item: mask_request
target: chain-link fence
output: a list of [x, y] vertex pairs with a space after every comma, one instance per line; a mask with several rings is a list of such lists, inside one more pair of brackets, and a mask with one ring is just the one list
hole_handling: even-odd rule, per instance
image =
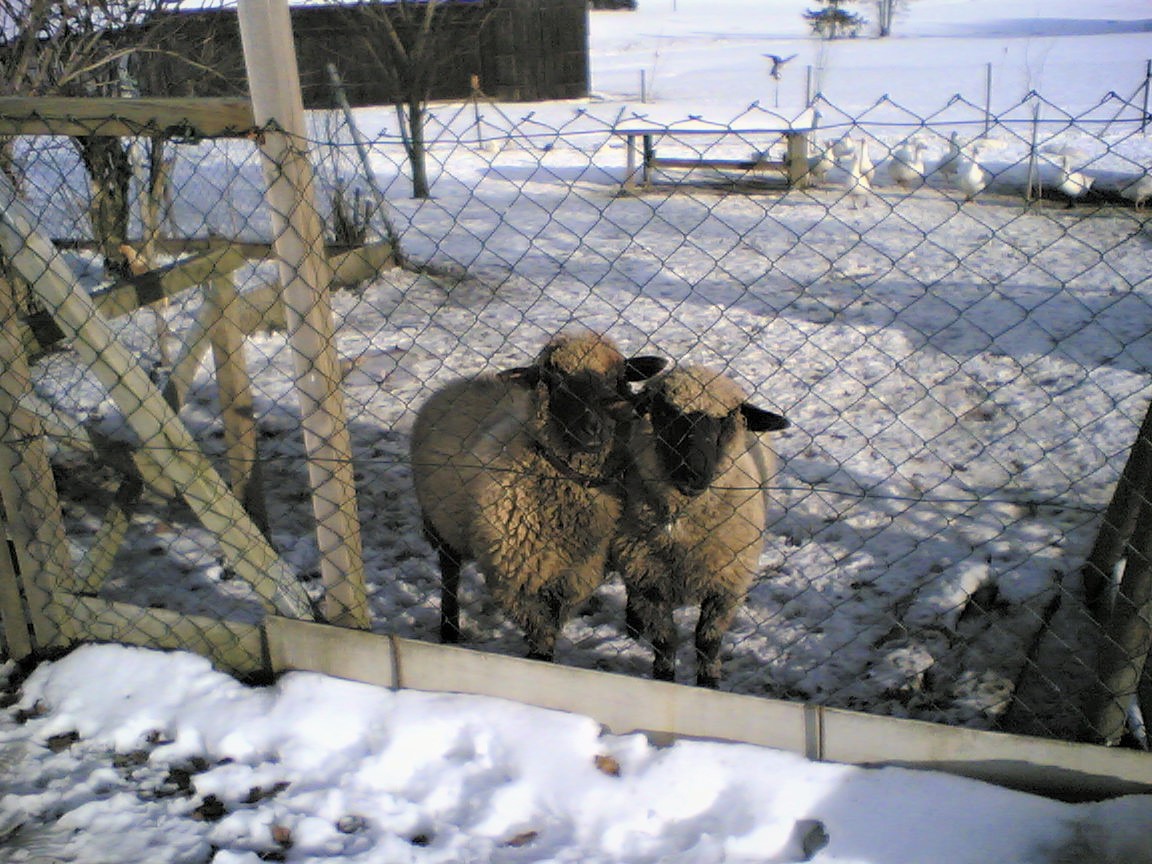
[[[371, 264], [347, 267], [332, 292], [341, 395], [346, 402], [370, 628], [420, 639], [438, 639], [441, 576], [412, 487], [409, 441], [414, 415], [431, 394], [456, 378], [526, 365], [553, 334], [579, 326], [604, 332], [625, 352], [717, 366], [742, 385], [752, 403], [787, 416], [792, 428], [766, 436], [780, 456], [757, 575], [723, 641], [723, 689], [886, 714], [1068, 737], [1081, 736], [1096, 691], [1101, 625], [1086, 609], [1081, 572], [1148, 406], [1152, 318], [1146, 213], [1133, 205], [1151, 153], [1135, 107], [1111, 99], [1073, 118], [1035, 96], [995, 118], [957, 98], [926, 120], [885, 99], [860, 117], [818, 100], [807, 166], [799, 180], [778, 117], [754, 105], [741, 117], [660, 124], [558, 104], [521, 116], [486, 102], [434, 106], [427, 127], [430, 198], [412, 199], [406, 150], [391, 112], [311, 114], [310, 140], [296, 142], [312, 161], [332, 259], [351, 248], [376, 250]], [[36, 236], [53, 240], [67, 275], [88, 295], [133, 364], [167, 399], [207, 460], [232, 481], [257, 530], [315, 604], [326, 594], [297, 389], [302, 373], [276, 299], [284, 277], [272, 259], [273, 232], [258, 144], [247, 138], [157, 139], [158, 127], [141, 127], [138, 137], [117, 137], [130, 170], [123, 241], [110, 248], [92, 202], [100, 187], [73, 138], [15, 137], [7, 166]], [[53, 336], [44, 303], [10, 265], [19, 305], [4, 324], [29, 350], [31, 391], [18, 399], [43, 425], [78, 591], [54, 596], [56, 619], [73, 619], [83, 597], [183, 613], [182, 633], [260, 619], [274, 595], [238, 572], [218, 526], [191, 503], [170, 451], [143, 440], [94, 355]], [[557, 662], [638, 675], [650, 674], [651, 646], [627, 635], [623, 582], [610, 574], [564, 626]], [[524, 654], [524, 635], [495, 604], [475, 568], [463, 571], [462, 643], [484, 650]], [[157, 276], [208, 255], [207, 269], [174, 287]], [[692, 680], [692, 639], [682, 638], [679, 680]], [[687, 635], [696, 613], [684, 608], [675, 620]], [[1090, 189], [1066, 185], [1077, 173], [1094, 178]], [[105, 260], [136, 274], [110, 277]], [[25, 236], [36, 256], [57, 254]], [[642, 160], [627, 173], [630, 141]], [[382, 265], [381, 248], [405, 266]]]

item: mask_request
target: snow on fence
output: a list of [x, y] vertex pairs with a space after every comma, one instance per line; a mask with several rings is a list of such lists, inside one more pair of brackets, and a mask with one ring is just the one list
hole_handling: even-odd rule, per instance
[[[1152, 397], [1152, 295], [1142, 194], [1152, 156], [1139, 107], [1109, 99], [1074, 118], [1034, 95], [984, 127], [983, 109], [954, 99], [933, 117], [914, 117], [887, 98], [859, 117], [820, 102], [806, 153], [761, 130], [778, 126], [759, 105], [727, 120], [599, 117], [594, 109], [551, 106], [517, 118], [497, 104], [436, 105], [428, 127], [431, 197], [412, 199], [408, 161], [391, 112], [316, 113], [287, 122], [275, 107], [213, 127], [222, 105], [154, 103], [149, 119], [105, 106], [0, 103], [0, 130], [12, 138], [3, 221], [3, 504], [11, 556], [0, 555], [4, 652], [17, 657], [81, 639], [120, 639], [205, 651], [238, 669], [260, 668], [263, 648], [254, 628], [270, 610], [427, 642], [437, 640], [440, 575], [412, 493], [408, 441], [414, 414], [430, 393], [455, 378], [525, 364], [552, 334], [577, 325], [605, 331], [627, 351], [722, 366], [762, 406], [787, 415], [793, 427], [771, 439], [780, 456], [758, 576], [725, 639], [723, 690], [835, 708], [1072, 739], [1140, 738], [1139, 707], [1152, 707], [1144, 518], [1148, 460], [1134, 443]], [[646, 677], [651, 648], [626, 634], [622, 583], [611, 574], [565, 627], [558, 663]], [[494, 607], [477, 573], [464, 571], [463, 643], [489, 653], [523, 654], [523, 637]], [[646, 186], [629, 186], [622, 129], [644, 122], [660, 155]], [[82, 156], [98, 136], [121, 147], [132, 175], [89, 177]], [[807, 158], [803, 183], [756, 168]], [[99, 203], [120, 188], [129, 205], [118, 223]], [[690, 681], [695, 659], [684, 637], [680, 680]], [[963, 171], [976, 173], [982, 189], [964, 188]]]

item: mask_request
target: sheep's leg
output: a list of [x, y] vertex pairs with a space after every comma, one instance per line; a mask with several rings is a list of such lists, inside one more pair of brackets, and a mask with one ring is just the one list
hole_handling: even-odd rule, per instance
[[567, 605], [561, 592], [546, 590], [534, 595], [526, 593], [521, 594], [518, 601], [519, 607], [517, 616], [526, 636], [529, 647], [527, 658], [549, 662], [554, 659], [555, 647], [564, 619]]
[[640, 640], [644, 635], [644, 619], [636, 596], [636, 592], [629, 588], [626, 592], [625, 627], [627, 635], [634, 640]]
[[705, 597], [701, 603], [696, 632], [697, 674], [697, 685], [714, 689], [718, 687], [721, 676], [720, 650], [723, 637], [727, 631], [735, 614], [736, 604], [729, 598], [719, 594], [712, 594]]
[[657, 608], [656, 614], [650, 619], [646, 628], [651, 640], [654, 652], [653, 671], [653, 678], [657, 680], [675, 681], [675, 664], [678, 645], [678, 632], [675, 625], [671, 604], [661, 603]]
[[438, 549], [441, 572], [441, 608], [440, 641], [445, 644], [458, 644], [461, 635], [459, 601], [459, 590], [461, 563], [458, 557], [446, 548]]
[[626, 617], [625, 625], [629, 636], [634, 639], [647, 638], [652, 644], [654, 655], [652, 676], [657, 680], [675, 680], [675, 660], [678, 642], [678, 634], [674, 623], [672, 606], [663, 596], [658, 586], [651, 584], [640, 585], [630, 584], [627, 588]]
[[461, 635], [459, 603], [459, 589], [462, 557], [445, 543], [429, 522], [425, 522], [424, 528], [426, 536], [438, 554], [441, 574], [441, 602], [440, 641], [445, 644], [458, 644]]

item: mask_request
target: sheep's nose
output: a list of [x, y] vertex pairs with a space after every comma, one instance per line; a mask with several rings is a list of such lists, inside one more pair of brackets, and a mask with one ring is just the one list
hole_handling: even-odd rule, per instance
[[587, 412], [577, 420], [565, 426], [565, 436], [573, 448], [579, 451], [588, 452], [598, 449], [603, 445], [605, 437], [605, 421], [593, 412]]

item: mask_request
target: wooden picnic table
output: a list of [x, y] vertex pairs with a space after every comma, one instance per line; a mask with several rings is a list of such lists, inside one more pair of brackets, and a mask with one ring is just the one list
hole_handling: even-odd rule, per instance
[[[612, 133], [624, 138], [626, 149], [626, 173], [622, 188], [629, 190], [639, 185], [646, 187], [651, 185], [656, 171], [663, 169], [682, 169], [690, 171], [702, 168], [743, 173], [760, 172], [782, 173], [786, 188], [804, 188], [808, 182], [809, 142], [816, 131], [811, 112], [805, 112], [798, 122], [782, 121], [780, 125], [744, 128], [736, 127], [719, 127], [713, 124], [633, 125], [614, 129]], [[666, 139], [677, 141], [705, 137], [722, 141], [731, 137], [743, 142], [757, 141], [784, 142], [783, 158], [773, 159], [768, 157], [769, 147], [765, 147], [748, 159], [718, 158], [711, 155], [712, 145], [708, 143], [697, 149], [697, 155], [659, 156], [656, 144]]]

